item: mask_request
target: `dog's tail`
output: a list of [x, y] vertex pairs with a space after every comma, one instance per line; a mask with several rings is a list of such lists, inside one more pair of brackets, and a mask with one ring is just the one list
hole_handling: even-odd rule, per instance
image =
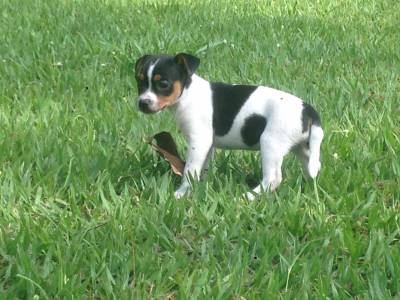
[[304, 103], [302, 116], [303, 122], [303, 129], [309, 128], [309, 137], [308, 141], [309, 155], [308, 163], [306, 167], [309, 175], [312, 179], [316, 177], [321, 167], [320, 158], [320, 148], [323, 138], [324, 134], [321, 125], [321, 121], [319, 116], [312, 106]]
[[308, 172], [311, 178], [315, 178], [317, 175], [321, 167], [320, 158], [320, 148], [324, 134], [322, 129], [320, 125], [317, 125], [313, 124], [310, 129], [309, 142], [309, 147], [310, 153], [309, 157], [308, 166], [307, 165]]

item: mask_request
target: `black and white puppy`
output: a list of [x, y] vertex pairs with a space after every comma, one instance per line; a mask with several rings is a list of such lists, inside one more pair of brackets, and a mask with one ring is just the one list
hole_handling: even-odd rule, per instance
[[188, 142], [187, 156], [182, 183], [175, 193], [175, 197], [180, 198], [190, 189], [190, 177], [199, 179], [202, 170], [207, 169], [214, 148], [261, 150], [263, 178], [261, 184], [245, 195], [251, 200], [262, 191], [273, 191], [282, 181], [281, 167], [284, 156], [290, 151], [295, 152], [302, 162], [305, 172], [312, 178], [316, 177], [320, 169], [320, 147], [323, 137], [320, 119], [313, 107], [293, 95], [269, 87], [246, 85], [234, 85], [207, 81], [195, 74], [200, 62], [198, 58], [188, 54], [182, 53], [175, 56], [163, 55], [144, 55], [136, 61], [135, 70], [139, 96], [139, 109], [145, 113], [156, 113], [167, 107], [171, 108]]

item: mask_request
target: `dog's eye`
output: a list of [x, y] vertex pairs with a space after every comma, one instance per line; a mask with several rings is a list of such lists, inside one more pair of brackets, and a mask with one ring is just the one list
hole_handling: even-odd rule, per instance
[[160, 80], [162, 81], [158, 81], [157, 84], [158, 88], [163, 89], [168, 89], [170, 86], [171, 85], [169, 81], [165, 80]]

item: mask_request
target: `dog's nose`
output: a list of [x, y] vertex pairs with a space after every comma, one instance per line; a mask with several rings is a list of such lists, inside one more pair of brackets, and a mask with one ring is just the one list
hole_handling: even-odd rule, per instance
[[139, 101], [139, 108], [142, 112], [149, 113], [150, 111], [150, 106], [149, 108], [151, 101], [151, 100], [147, 98], [140, 98]]
[[139, 98], [139, 108], [147, 108], [150, 102], [150, 99], [145, 98], [141, 98], [140, 100]]

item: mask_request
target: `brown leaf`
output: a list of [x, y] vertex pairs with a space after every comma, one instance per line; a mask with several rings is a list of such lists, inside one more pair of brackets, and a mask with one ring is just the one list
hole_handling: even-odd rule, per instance
[[178, 153], [176, 144], [169, 132], [160, 132], [151, 137], [146, 142], [151, 145], [153, 149], [159, 153], [165, 160], [169, 162], [174, 173], [180, 176], [182, 176], [185, 164], [185, 163], [180, 157]]

